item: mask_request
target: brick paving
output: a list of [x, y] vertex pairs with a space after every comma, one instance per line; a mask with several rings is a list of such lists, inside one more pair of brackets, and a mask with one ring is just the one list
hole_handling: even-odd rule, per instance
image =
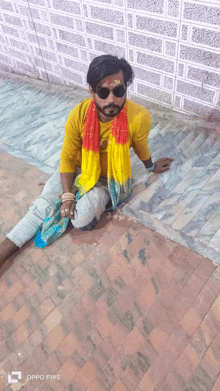
[[[22, 248], [14, 260], [12, 255], [2, 268], [0, 278], [0, 389], [4, 391], [20, 390], [29, 391], [208, 391], [218, 391], [220, 386], [220, 268], [209, 260], [128, 218], [115, 212], [104, 214], [95, 228], [91, 232], [81, 231], [71, 228], [57, 241], [44, 249], [37, 249], [31, 241]], [[33, 200], [39, 195], [47, 175], [19, 159], [1, 151], [0, 182], [1, 186], [0, 213], [1, 228], [0, 239], [17, 223]], [[21, 371], [22, 379], [16, 384], [8, 384], [8, 375], [13, 371]], [[31, 375], [41, 375], [41, 379], [28, 380]]]

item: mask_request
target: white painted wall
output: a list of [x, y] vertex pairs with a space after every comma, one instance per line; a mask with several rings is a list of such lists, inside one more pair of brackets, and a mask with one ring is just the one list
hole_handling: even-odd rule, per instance
[[85, 1], [59, 0], [0, 0], [0, 69], [19, 72], [53, 82], [78, 85], [87, 89], [86, 76], [89, 64], [94, 57], [103, 54], [114, 54], [127, 59], [135, 71], [135, 80], [129, 89], [133, 94], [175, 109], [175, 110], [193, 113], [206, 117], [214, 113], [220, 114], [220, 0], [89, 0]]

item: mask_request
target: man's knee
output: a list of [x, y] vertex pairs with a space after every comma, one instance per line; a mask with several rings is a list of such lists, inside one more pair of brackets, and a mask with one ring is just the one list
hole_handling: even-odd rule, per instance
[[39, 219], [43, 221], [44, 221], [46, 217], [47, 217], [51, 210], [52, 206], [48, 201], [43, 198], [40, 197], [39, 196], [29, 208], [29, 212], [31, 213]]
[[89, 230], [93, 228], [97, 223], [101, 215], [105, 210], [106, 205], [109, 201], [110, 197], [107, 190], [103, 188], [99, 187], [95, 187], [87, 193], [76, 203], [76, 207], [73, 220], [71, 220], [73, 227], [83, 230]]
[[96, 217], [91, 221], [91, 222], [90, 224], [83, 226], [85, 227], [77, 228], [82, 231], [88, 230], [92, 230], [94, 228], [98, 221]]

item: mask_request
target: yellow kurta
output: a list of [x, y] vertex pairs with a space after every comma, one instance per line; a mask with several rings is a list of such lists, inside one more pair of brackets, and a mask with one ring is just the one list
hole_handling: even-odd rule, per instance
[[[81, 167], [81, 154], [85, 120], [87, 111], [92, 99], [91, 97], [84, 100], [73, 109], [69, 115], [65, 127], [65, 135], [60, 158], [60, 173], [75, 172], [75, 166]], [[151, 126], [151, 117], [149, 112], [142, 106], [127, 99], [126, 103], [129, 131], [129, 139], [130, 137], [129, 145], [134, 148], [134, 151], [141, 160], [148, 160], [150, 157], [150, 150], [149, 152], [147, 141]], [[111, 122], [103, 123], [99, 120], [100, 140], [100, 146], [99, 150], [100, 154], [101, 176], [107, 177], [108, 157], [107, 158], [108, 148], [106, 146], [110, 133], [111, 127], [113, 120], [109, 121]]]

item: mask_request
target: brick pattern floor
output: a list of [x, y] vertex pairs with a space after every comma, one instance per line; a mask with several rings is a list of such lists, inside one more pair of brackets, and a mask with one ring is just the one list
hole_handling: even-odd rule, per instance
[[[27, 391], [196, 391], [220, 391], [220, 269], [210, 261], [132, 220], [115, 212], [104, 214], [95, 228], [89, 232], [71, 229], [53, 244], [43, 249], [37, 249], [31, 241], [23, 247], [14, 261], [12, 256], [1, 269], [0, 288], [0, 389], [4, 391], [18, 390]], [[0, 185], [2, 190], [0, 199], [1, 241], [5, 235], [22, 216], [27, 208], [42, 190], [43, 173], [24, 162], [1, 151]], [[21, 371], [23, 377], [16, 383], [8, 383], [8, 375], [13, 371]], [[41, 375], [41, 379], [28, 380], [31, 375]]]

